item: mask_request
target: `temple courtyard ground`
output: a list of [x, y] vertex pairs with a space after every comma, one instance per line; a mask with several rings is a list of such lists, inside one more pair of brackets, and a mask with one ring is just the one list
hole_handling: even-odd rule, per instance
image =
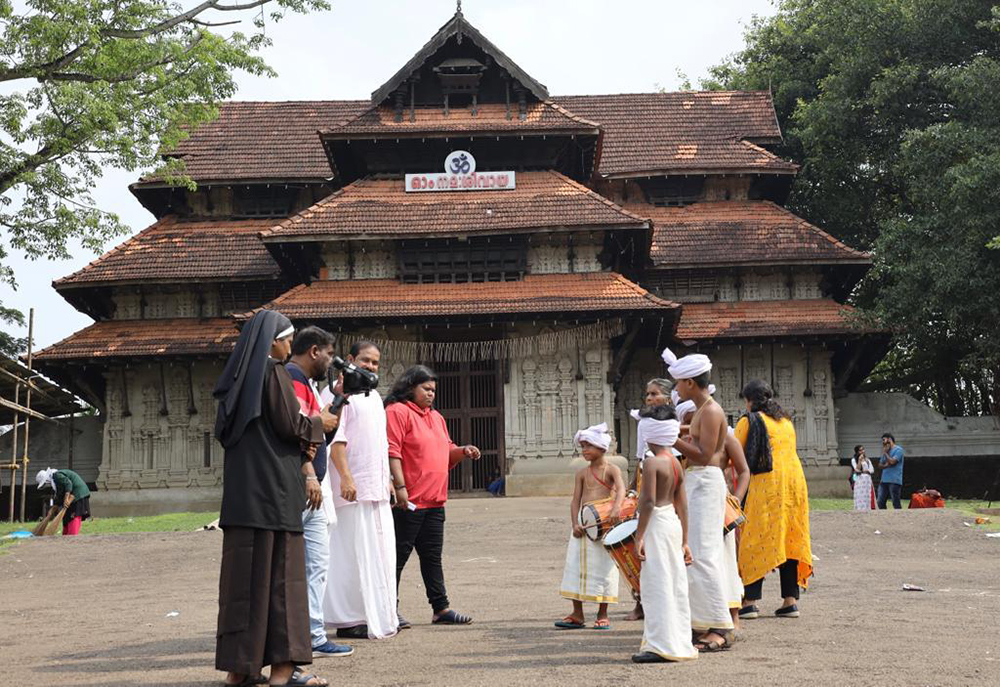
[[[354, 642], [354, 657], [319, 660], [312, 668], [335, 685], [616, 685], [681, 684], [704, 685], [1000, 685], [1000, 541], [970, 523], [970, 516], [950, 509], [857, 514], [847, 511], [813, 511], [812, 520], [816, 575], [801, 602], [803, 616], [797, 620], [766, 618], [745, 622], [733, 650], [680, 665], [636, 666], [628, 661], [639, 645], [643, 625], [623, 619], [631, 604], [624, 602], [612, 610], [612, 631], [556, 631], [551, 624], [570, 609], [558, 595], [567, 535], [568, 498], [454, 499], [449, 503], [445, 553], [448, 590], [455, 608], [476, 618], [469, 627], [431, 627], [415, 557], [403, 577], [401, 609], [415, 626], [392, 640]], [[221, 683], [212, 667], [221, 535], [218, 531], [102, 535], [22, 541], [0, 552], [0, 662], [9, 685], [209, 685]], [[763, 609], [769, 612], [778, 604], [777, 580], [768, 578]], [[923, 592], [902, 591], [904, 583], [924, 587]]]

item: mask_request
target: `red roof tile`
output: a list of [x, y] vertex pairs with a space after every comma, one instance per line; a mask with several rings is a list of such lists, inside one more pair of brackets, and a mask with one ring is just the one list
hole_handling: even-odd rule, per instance
[[859, 334], [863, 331], [853, 327], [848, 318], [853, 308], [828, 299], [722, 302], [685, 304], [676, 335], [682, 342], [695, 342], [720, 339], [769, 338], [788, 336], [828, 336], [840, 334]]
[[[259, 102], [241, 101], [222, 103], [217, 119], [197, 128], [172, 154], [185, 160], [187, 174], [199, 182], [214, 180], [254, 180], [287, 179], [320, 180], [332, 177], [331, 167], [316, 132], [344, 122], [371, 107], [370, 101], [311, 101]], [[142, 180], [156, 182], [155, 177]]]
[[34, 357], [41, 363], [60, 360], [91, 359], [142, 356], [194, 355], [222, 355], [230, 353], [239, 333], [232, 318], [172, 318], [170, 319], [120, 320], [100, 321], [36, 353]]
[[425, 193], [406, 193], [403, 180], [359, 180], [262, 234], [267, 242], [291, 237], [332, 236], [387, 236], [396, 237], [516, 232], [552, 227], [610, 227], [643, 228], [648, 223], [584, 186], [554, 171], [516, 173], [516, 189], [489, 191], [457, 191]]
[[279, 277], [280, 270], [259, 238], [259, 232], [273, 225], [274, 219], [189, 221], [168, 215], [75, 273], [57, 280], [53, 284], [56, 289], [79, 286], [90, 286], [109, 282], [152, 281], [178, 282], [190, 279], [209, 280], [213, 279], [230, 280], [269, 279]]
[[[604, 131], [600, 175], [742, 171], [793, 173], [796, 167], [754, 145], [780, 142], [780, 133], [769, 93], [756, 92], [695, 92], [565, 96], [530, 106], [545, 126], [593, 128], [596, 123]], [[374, 131], [416, 130], [425, 125], [423, 115], [416, 124], [393, 122], [391, 115], [358, 117], [372, 110], [371, 101], [317, 101], [257, 102], [235, 101], [221, 104], [219, 118], [200, 127], [172, 153], [185, 159], [189, 176], [201, 182], [285, 179], [327, 179], [332, 173], [317, 132], [338, 129], [354, 119], [359, 131], [374, 121]], [[472, 119], [465, 110], [455, 109], [449, 121], [456, 131], [467, 131]], [[491, 126], [513, 128], [539, 125], [490, 115]], [[481, 105], [481, 123], [498, 106]], [[443, 127], [443, 115], [438, 120], [427, 119], [435, 127]]]
[[710, 201], [679, 207], [657, 207], [644, 204], [630, 204], [626, 207], [634, 213], [651, 218], [655, 224], [650, 257], [656, 266], [662, 268], [685, 268], [714, 265], [813, 263], [870, 263], [867, 253], [852, 249], [817, 227], [770, 201]]
[[598, 173], [605, 176], [665, 173], [718, 173], [730, 171], [755, 171], [771, 173], [793, 173], [798, 168], [754, 144], [779, 142], [781, 136], [770, 94], [766, 92], [715, 91], [701, 92], [651, 93], [553, 97], [554, 101], [576, 114], [598, 123], [605, 133]]
[[516, 102], [511, 107], [512, 117], [508, 119], [506, 115], [507, 109], [504, 104], [479, 104], [477, 115], [473, 117], [471, 108], [453, 108], [446, 117], [441, 107], [415, 109], [415, 120], [410, 122], [409, 111], [404, 111], [403, 121], [396, 122], [394, 108], [385, 106], [373, 108], [342, 124], [322, 131], [323, 136], [331, 138], [352, 138], [364, 135], [383, 137], [391, 137], [442, 132], [460, 133], [467, 135], [492, 134], [521, 134], [531, 132], [549, 132], [564, 131], [574, 133], [598, 133], [598, 125], [569, 112], [562, 107], [551, 102], [540, 102], [528, 104], [526, 119], [520, 119]]
[[616, 273], [527, 275], [522, 281], [452, 284], [404, 284], [394, 280], [319, 281], [293, 288], [267, 306], [295, 319], [359, 319], [393, 317], [417, 317], [459, 315], [542, 314], [548, 315], [570, 313], [586, 316], [589, 311], [652, 311], [671, 312], [680, 306], [656, 296]]

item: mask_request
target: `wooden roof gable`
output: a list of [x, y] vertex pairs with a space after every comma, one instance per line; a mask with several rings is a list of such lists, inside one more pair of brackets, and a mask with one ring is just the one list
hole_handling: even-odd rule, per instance
[[547, 100], [549, 96], [547, 88], [525, 72], [504, 53], [467, 21], [459, 8], [451, 19], [392, 77], [372, 94], [371, 100], [374, 105], [382, 104], [408, 79], [423, 66], [454, 37], [460, 43], [464, 40], [470, 40], [479, 48], [493, 59], [495, 63], [509, 74], [536, 98], [541, 101]]

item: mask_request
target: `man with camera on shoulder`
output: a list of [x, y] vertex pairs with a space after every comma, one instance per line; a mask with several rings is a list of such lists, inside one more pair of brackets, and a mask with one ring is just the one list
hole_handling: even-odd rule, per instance
[[339, 390], [348, 397], [337, 432], [330, 449], [333, 468], [330, 474], [338, 525], [330, 534], [330, 565], [324, 611], [328, 626], [336, 627], [339, 638], [384, 638], [394, 636], [399, 628], [396, 607], [396, 553], [394, 528], [390, 502], [391, 486], [385, 412], [381, 396], [374, 390], [381, 356], [379, 348], [371, 341], [358, 341], [352, 346], [344, 368]]

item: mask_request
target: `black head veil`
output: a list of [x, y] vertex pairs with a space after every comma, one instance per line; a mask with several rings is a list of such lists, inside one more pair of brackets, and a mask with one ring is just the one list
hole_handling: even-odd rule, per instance
[[263, 389], [267, 367], [266, 363], [273, 342], [279, 334], [292, 326], [291, 320], [277, 311], [261, 310], [255, 314], [251, 320], [244, 325], [237, 342], [213, 391], [213, 395], [219, 402], [214, 436], [227, 448], [238, 442], [249, 422], [261, 415]]

